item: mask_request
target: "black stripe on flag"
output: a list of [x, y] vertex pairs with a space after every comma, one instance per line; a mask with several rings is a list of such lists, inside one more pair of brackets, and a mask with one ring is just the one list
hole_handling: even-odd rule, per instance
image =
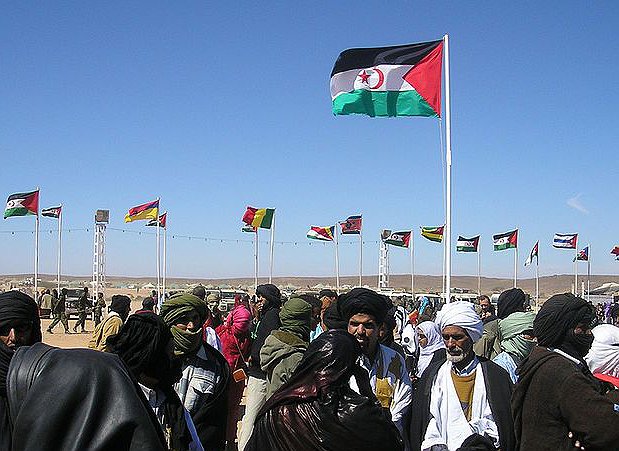
[[335, 74], [349, 70], [371, 67], [381, 64], [388, 64], [415, 65], [440, 44], [443, 40], [434, 41], [396, 46], [368, 48], [360, 48], [348, 49], [341, 52], [332, 70], [331, 77]]

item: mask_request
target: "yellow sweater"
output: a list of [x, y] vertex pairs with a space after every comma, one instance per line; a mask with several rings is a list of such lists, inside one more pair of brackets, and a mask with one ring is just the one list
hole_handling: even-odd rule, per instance
[[459, 376], [452, 372], [451, 371], [452, 380], [466, 419], [470, 421], [471, 417], [471, 408], [473, 400], [473, 396], [475, 380], [476, 370], [473, 373], [467, 376]]
[[89, 341], [88, 348], [106, 352], [108, 350], [106, 344], [107, 338], [118, 333], [123, 324], [122, 319], [117, 315], [110, 315], [105, 320], [98, 324], [93, 332], [91, 340]]

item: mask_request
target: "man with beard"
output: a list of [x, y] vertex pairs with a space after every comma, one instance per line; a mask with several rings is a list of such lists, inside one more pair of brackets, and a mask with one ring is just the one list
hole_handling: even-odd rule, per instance
[[512, 404], [517, 442], [522, 451], [572, 449], [576, 440], [586, 450], [606, 450], [615, 449], [619, 443], [619, 406], [606, 396], [602, 384], [591, 374], [584, 359], [593, 342], [592, 328], [595, 321], [595, 309], [584, 300], [568, 293], [553, 296], [544, 303], [533, 322], [533, 332], [539, 343], [518, 368], [519, 381], [515, 388]]
[[[156, 419], [143, 398], [136, 383], [122, 362], [115, 356], [82, 349], [59, 349], [40, 343], [41, 337], [40, 324], [34, 300], [23, 293], [12, 291], [0, 295], [0, 450], [47, 451], [62, 449], [82, 449], [165, 450], [165, 443]], [[6, 413], [10, 411], [10, 423], [6, 422]]]
[[201, 299], [187, 292], [169, 299], [162, 305], [161, 315], [173, 338], [175, 356], [182, 361], [182, 377], [174, 387], [182, 403], [191, 416], [201, 443], [208, 451], [217, 451], [225, 449], [228, 389], [230, 378], [230, 371], [226, 360], [220, 352], [202, 340], [202, 326], [207, 316], [207, 307]]
[[258, 285], [256, 292], [257, 301], [255, 307], [259, 320], [255, 329], [255, 337], [251, 349], [246, 392], [246, 408], [239, 437], [239, 450], [243, 451], [252, 433], [256, 416], [266, 400], [267, 381], [266, 374], [261, 367], [260, 351], [266, 339], [273, 331], [281, 326], [279, 315], [281, 303], [281, 292], [275, 285], [269, 284]]
[[447, 349], [447, 361], [429, 366], [420, 380], [412, 408], [413, 414], [410, 434], [411, 450], [445, 450], [454, 451], [463, 446], [478, 446], [476, 449], [510, 451], [515, 449], [512, 417], [509, 406], [513, 386], [508, 375], [500, 366], [474, 354], [473, 345], [482, 335], [483, 325], [472, 304], [465, 301], [446, 303], [438, 313], [436, 319]]
[[98, 324], [93, 332], [91, 340], [89, 341], [88, 348], [103, 351], [107, 351], [107, 339], [112, 336], [118, 333], [129, 314], [131, 301], [129, 297], [124, 295], [113, 295], [109, 309], [110, 311], [105, 320]]
[[118, 355], [138, 382], [163, 431], [167, 448], [174, 450], [203, 450], [190, 415], [186, 411], [172, 385], [181, 378], [180, 360], [174, 357], [174, 341], [169, 329], [159, 316], [152, 312], [140, 311], [128, 318], [118, 333], [108, 339], [107, 345], [110, 352]]
[[[361, 348], [362, 354], [357, 363], [369, 373], [371, 387], [383, 408], [390, 411], [392, 420], [402, 434], [404, 423], [409, 410], [412, 397], [412, 387], [403, 356], [392, 349], [379, 343], [380, 331], [384, 324], [388, 312], [391, 307], [391, 303], [386, 297], [366, 288], [356, 288], [347, 293], [342, 295], [338, 298], [337, 305], [342, 318], [346, 320], [348, 325], [348, 332], [355, 337]], [[351, 388], [359, 392], [357, 384], [351, 379]]]

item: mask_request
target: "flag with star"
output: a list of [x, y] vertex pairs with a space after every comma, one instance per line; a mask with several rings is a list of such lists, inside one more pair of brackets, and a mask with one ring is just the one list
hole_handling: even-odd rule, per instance
[[412, 116], [441, 117], [441, 84], [443, 53], [443, 40], [386, 47], [346, 49], [338, 57], [331, 73], [330, 88], [334, 115], [363, 114], [371, 116]]
[[4, 219], [15, 216], [38, 215], [39, 197], [39, 190], [30, 192], [13, 194], [8, 197], [4, 214]]

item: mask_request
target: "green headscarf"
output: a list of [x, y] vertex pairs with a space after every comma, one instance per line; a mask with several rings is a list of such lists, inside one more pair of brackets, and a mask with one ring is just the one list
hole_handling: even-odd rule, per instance
[[311, 316], [312, 314], [312, 308], [310, 304], [302, 299], [297, 297], [293, 297], [284, 304], [279, 313], [281, 324], [280, 330], [289, 332], [301, 338], [305, 341], [309, 341]]
[[533, 330], [533, 322], [535, 318], [535, 313], [531, 312], [514, 312], [504, 319], [499, 320], [498, 326], [499, 334], [501, 338], [500, 345], [502, 349], [512, 355], [518, 363], [529, 355], [535, 345], [534, 341], [524, 339], [521, 335], [524, 331]]
[[[173, 297], [166, 301], [162, 306], [160, 315], [168, 327], [169, 327], [173, 337], [175, 346], [175, 355], [191, 355], [199, 349], [202, 341], [202, 325], [206, 319], [207, 315], [206, 304], [201, 299], [194, 295], [189, 293], [185, 293]], [[176, 325], [179, 319], [193, 311], [197, 312], [199, 316], [200, 326], [194, 331], [180, 329]]]

